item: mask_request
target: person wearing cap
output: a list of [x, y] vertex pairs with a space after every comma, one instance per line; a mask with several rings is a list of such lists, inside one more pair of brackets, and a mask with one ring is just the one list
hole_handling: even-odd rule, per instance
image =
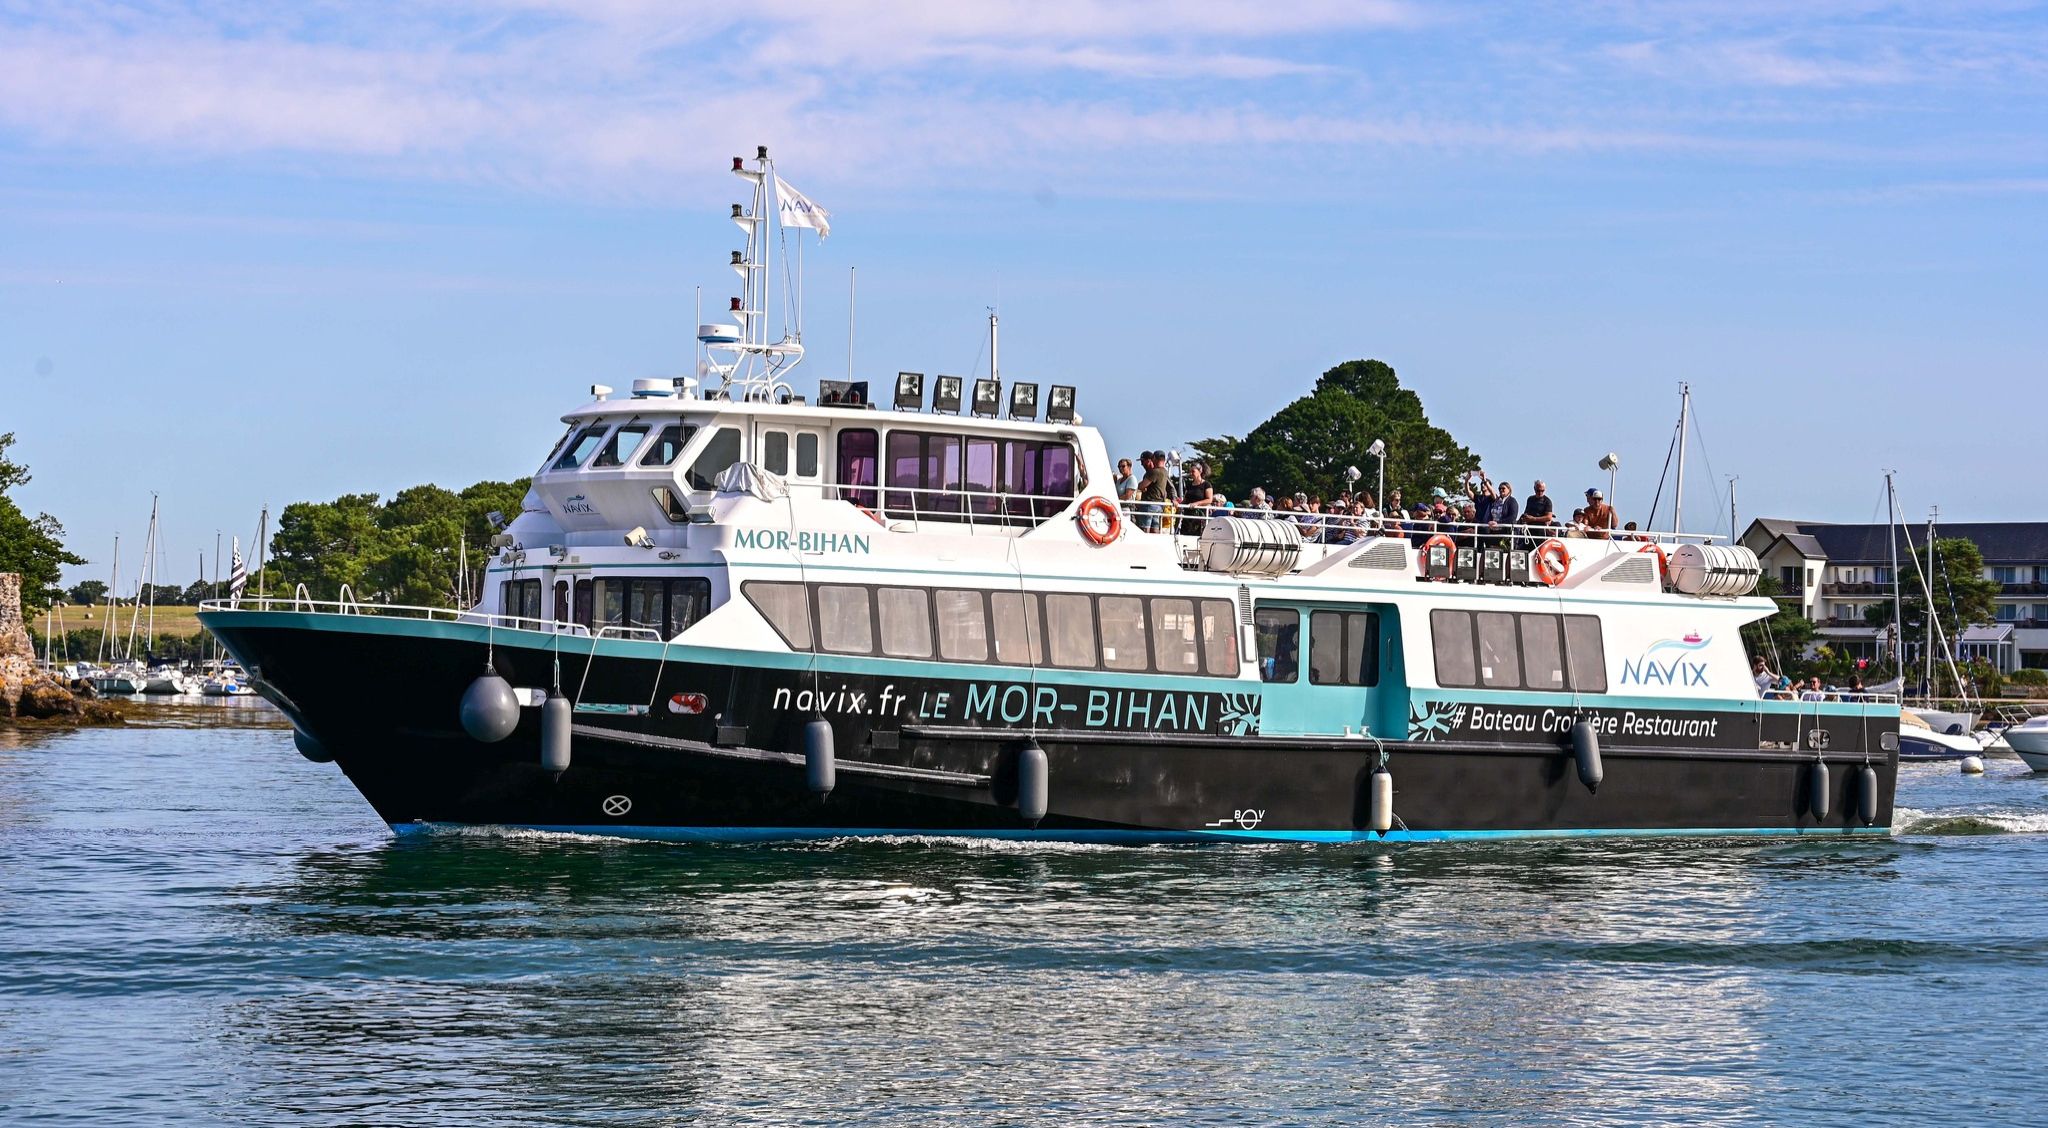
[[1597, 539], [1610, 539], [1617, 524], [1615, 511], [1604, 499], [1604, 495], [1596, 488], [1589, 488], [1585, 491], [1586, 503], [1583, 520], [1586, 537]]
[[1431, 517], [1431, 508], [1420, 501], [1412, 506], [1411, 519], [1406, 525], [1412, 545], [1420, 550], [1435, 532], [1435, 524]]

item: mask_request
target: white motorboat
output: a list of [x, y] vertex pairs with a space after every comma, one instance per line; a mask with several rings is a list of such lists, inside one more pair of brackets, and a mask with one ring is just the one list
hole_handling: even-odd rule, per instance
[[1968, 735], [1977, 725], [1979, 718], [1977, 713], [1914, 707], [1912, 711], [1920, 717], [1935, 732], [1950, 735]]
[[2003, 733], [2005, 741], [2027, 766], [2034, 771], [2048, 771], [2048, 715], [2032, 718], [2021, 724], [2007, 727]]
[[1915, 710], [1902, 710], [1898, 742], [1898, 757], [1901, 762], [1922, 761], [1949, 761], [1981, 756], [1984, 751], [1978, 740], [1967, 733], [1949, 733], [1934, 729]]

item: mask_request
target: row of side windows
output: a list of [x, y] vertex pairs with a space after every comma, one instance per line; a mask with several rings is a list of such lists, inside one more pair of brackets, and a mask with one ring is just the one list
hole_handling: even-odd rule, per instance
[[1447, 688], [1523, 689], [1556, 692], [1605, 693], [1608, 689], [1601, 622], [1596, 616], [1449, 610], [1435, 610], [1430, 613], [1437, 684]]
[[625, 628], [628, 632], [647, 631], [670, 640], [710, 612], [710, 580], [700, 577], [675, 578], [595, 579], [559, 580], [554, 584], [551, 614], [543, 613], [543, 583], [538, 579], [502, 581], [502, 615], [532, 621], [536, 627], [550, 617], [556, 623], [578, 623], [594, 631], [609, 627]]
[[896, 658], [1223, 677], [1237, 677], [1239, 661], [1233, 605], [1228, 600], [896, 587], [848, 584], [749, 581], [742, 586], [746, 597], [793, 650]]

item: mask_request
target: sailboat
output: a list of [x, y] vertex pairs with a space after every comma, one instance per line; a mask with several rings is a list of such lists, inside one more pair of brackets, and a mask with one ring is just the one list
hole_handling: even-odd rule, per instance
[[[1901, 521], [1892, 474], [1886, 474], [1889, 523], [1897, 534], [1890, 538], [1893, 591], [1893, 619], [1890, 636], [1897, 679], [1871, 689], [1875, 692], [1898, 692], [1902, 701], [1902, 722], [1916, 733], [1921, 726], [1934, 734], [1952, 737], [1968, 737], [1980, 718], [1977, 711], [1940, 709], [1930, 696], [1915, 700], [1906, 696], [1904, 657], [1903, 576], [1898, 567], [1898, 535], [1904, 536], [1909, 556], [1915, 552], [1911, 533]], [[1925, 670], [1921, 684], [1924, 692], [1932, 689], [1934, 656], [1938, 649], [1956, 686], [1963, 686], [1936, 614], [1929, 568], [1919, 565], [1915, 555], [1915, 569], [1919, 573], [1928, 612], [1928, 634], [1922, 645]], [[1931, 517], [1926, 536], [1931, 561], [1933, 551], [1934, 525]], [[1931, 755], [1923, 758], [1955, 758], [1944, 755]], [[1907, 730], [1902, 729], [1901, 740], [1906, 740]], [[1902, 758], [1907, 758], [1902, 744]]]

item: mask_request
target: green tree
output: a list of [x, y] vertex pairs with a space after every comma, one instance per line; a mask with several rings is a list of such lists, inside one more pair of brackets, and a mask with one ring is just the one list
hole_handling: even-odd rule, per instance
[[13, 432], [0, 434], [0, 572], [21, 573], [23, 602], [27, 607], [42, 608], [62, 594], [58, 586], [63, 566], [87, 563], [64, 548], [62, 524], [45, 512], [30, 518], [7, 493], [32, 479], [27, 467], [12, 462], [5, 452], [16, 442]]
[[[1922, 546], [1900, 566], [1903, 583], [1904, 640], [1910, 649], [1932, 644], [1926, 588], [1934, 592], [1933, 621], [1938, 624], [1952, 653], [1965, 627], [1996, 621], [1996, 598], [2002, 586], [1996, 581], [1983, 578], [1984, 562], [1980, 549], [1967, 538], [1939, 538], [1931, 546]], [[1895, 610], [1891, 601], [1874, 604], [1865, 614], [1866, 622], [1881, 629], [1892, 625]], [[1937, 681], [1949, 681], [1945, 663], [1938, 662]]]
[[104, 581], [94, 580], [85, 580], [69, 589], [66, 596], [71, 604], [90, 606], [104, 599], [108, 586]]
[[305, 584], [315, 599], [334, 599], [345, 583], [359, 599], [423, 606], [453, 606], [460, 586], [463, 551], [467, 548], [472, 581], [487, 555], [487, 541], [497, 530], [488, 517], [496, 512], [505, 524], [518, 514], [530, 481], [479, 482], [457, 493], [431, 484], [406, 488], [381, 505], [376, 495], [350, 495], [325, 503], [298, 502], [284, 508], [271, 546], [273, 579], [281, 591]]
[[1798, 612], [1797, 596], [1787, 596], [1775, 577], [1764, 575], [1758, 579], [1756, 594], [1772, 598], [1778, 609], [1772, 616], [1744, 626], [1740, 632], [1751, 656], [1763, 656], [1774, 672], [1796, 677], [1817, 673], [1832, 672], [1833, 653], [1822, 648], [1809, 657], [1808, 653], [1817, 635], [1816, 625]]
[[1393, 368], [1378, 360], [1354, 360], [1332, 367], [1318, 379], [1312, 393], [1289, 404], [1230, 447], [1224, 492], [1237, 499], [1257, 485], [1277, 494], [1300, 492], [1330, 494], [1346, 487], [1345, 470], [1358, 467], [1362, 484], [1376, 482], [1377, 462], [1367, 451], [1376, 439], [1386, 443], [1386, 481], [1390, 487], [1403, 487], [1410, 497], [1421, 496], [1435, 485], [1452, 486], [1479, 463], [1479, 457], [1429, 422], [1417, 393], [1401, 388]]

